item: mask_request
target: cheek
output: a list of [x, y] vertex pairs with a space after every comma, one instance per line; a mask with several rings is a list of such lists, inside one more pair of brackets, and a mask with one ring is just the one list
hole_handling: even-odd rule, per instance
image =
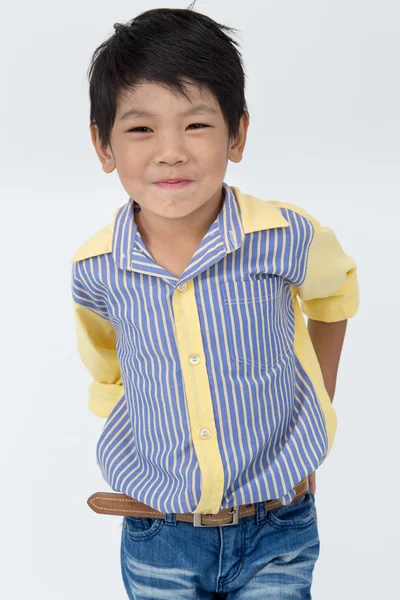
[[217, 170], [226, 165], [227, 158], [228, 156], [226, 148], [220, 143], [215, 143], [213, 144], [208, 144], [202, 152], [202, 156], [204, 161], [209, 165], [212, 170]]
[[126, 162], [131, 161], [136, 159], [146, 152], [146, 144], [137, 143], [139, 142], [138, 137], [134, 138], [135, 134], [127, 134], [118, 141], [118, 145], [115, 150], [121, 162]]
[[128, 181], [136, 178], [143, 170], [143, 165], [147, 164], [148, 160], [143, 151], [139, 151], [133, 147], [133, 144], [126, 143], [126, 144], [120, 146], [116, 157], [117, 166], [120, 178]]

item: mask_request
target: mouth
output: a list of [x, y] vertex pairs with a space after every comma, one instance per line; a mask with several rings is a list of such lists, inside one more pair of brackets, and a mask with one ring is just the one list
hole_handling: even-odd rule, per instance
[[189, 184], [194, 183], [190, 180], [172, 180], [168, 181], [165, 181], [155, 182], [155, 186], [156, 185], [161, 188], [175, 190], [182, 189], [186, 188]]

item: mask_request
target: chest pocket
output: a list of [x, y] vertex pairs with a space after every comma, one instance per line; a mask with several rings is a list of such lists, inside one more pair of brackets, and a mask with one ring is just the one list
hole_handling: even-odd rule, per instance
[[284, 278], [277, 276], [268, 276], [262, 279], [230, 282], [224, 283], [222, 288], [224, 301], [224, 313], [230, 356], [233, 361], [243, 363], [252, 367], [267, 371], [276, 365], [282, 357], [293, 350], [293, 332], [294, 322], [290, 319], [289, 308], [291, 304], [291, 294], [284, 284]]

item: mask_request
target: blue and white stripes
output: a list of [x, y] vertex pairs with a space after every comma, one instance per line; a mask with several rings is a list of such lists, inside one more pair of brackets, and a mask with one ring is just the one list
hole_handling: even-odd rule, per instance
[[[328, 452], [327, 417], [315, 386], [313, 374], [305, 369], [295, 345], [297, 323], [293, 290], [305, 281], [309, 249], [314, 235], [314, 224], [297, 211], [258, 201], [244, 207], [243, 195], [224, 183], [225, 199], [222, 210], [209, 229], [180, 279], [156, 264], [146, 248], [135, 223], [134, 214], [138, 207], [131, 199], [115, 213], [110, 251], [85, 257], [73, 263], [73, 297], [76, 304], [111, 324], [115, 332], [115, 349], [120, 367], [124, 392], [109, 414], [97, 445], [97, 460], [104, 478], [114, 490], [127, 494], [162, 512], [195, 512], [203, 495], [201, 506], [212, 510], [274, 498], [288, 504], [294, 496], [293, 487], [324, 460]], [[188, 361], [192, 355], [198, 356], [198, 366]], [[261, 204], [269, 205], [263, 221]], [[209, 432], [209, 439], [205, 439], [204, 430]]]

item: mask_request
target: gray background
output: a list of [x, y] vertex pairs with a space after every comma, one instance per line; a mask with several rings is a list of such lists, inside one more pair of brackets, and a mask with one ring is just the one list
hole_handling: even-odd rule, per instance
[[[333, 450], [316, 475], [321, 554], [314, 572], [313, 599], [393, 598], [398, 587], [399, 529], [398, 509], [399, 335], [399, 234], [400, 150], [399, 87], [400, 11], [398, 2], [357, 0], [249, 1], [214, 0], [197, 2], [195, 9], [224, 24], [238, 28], [247, 76], [247, 96], [251, 120], [243, 162], [229, 165], [225, 180], [247, 193], [297, 204], [334, 230], [344, 249], [357, 260], [362, 302], [357, 316], [349, 321], [334, 402], [339, 422]], [[108, 490], [95, 462], [95, 445], [104, 422], [87, 410], [87, 388], [92, 380], [77, 356], [70, 287], [70, 259], [82, 242], [110, 221], [114, 210], [128, 200], [116, 173], [104, 174], [89, 137], [86, 70], [93, 50], [113, 32], [112, 23], [128, 20], [144, 10], [161, 6], [187, 8], [191, 0], [172, 3], [83, 1], [63, 3], [24, 0], [1, 5], [1, 93], [2, 134], [0, 191], [2, 399], [0, 463], [2, 482], [0, 521], [1, 565], [0, 594], [8, 600], [30, 598], [50, 600], [126, 598], [119, 567], [120, 517], [96, 515], [85, 502], [94, 491]]]

